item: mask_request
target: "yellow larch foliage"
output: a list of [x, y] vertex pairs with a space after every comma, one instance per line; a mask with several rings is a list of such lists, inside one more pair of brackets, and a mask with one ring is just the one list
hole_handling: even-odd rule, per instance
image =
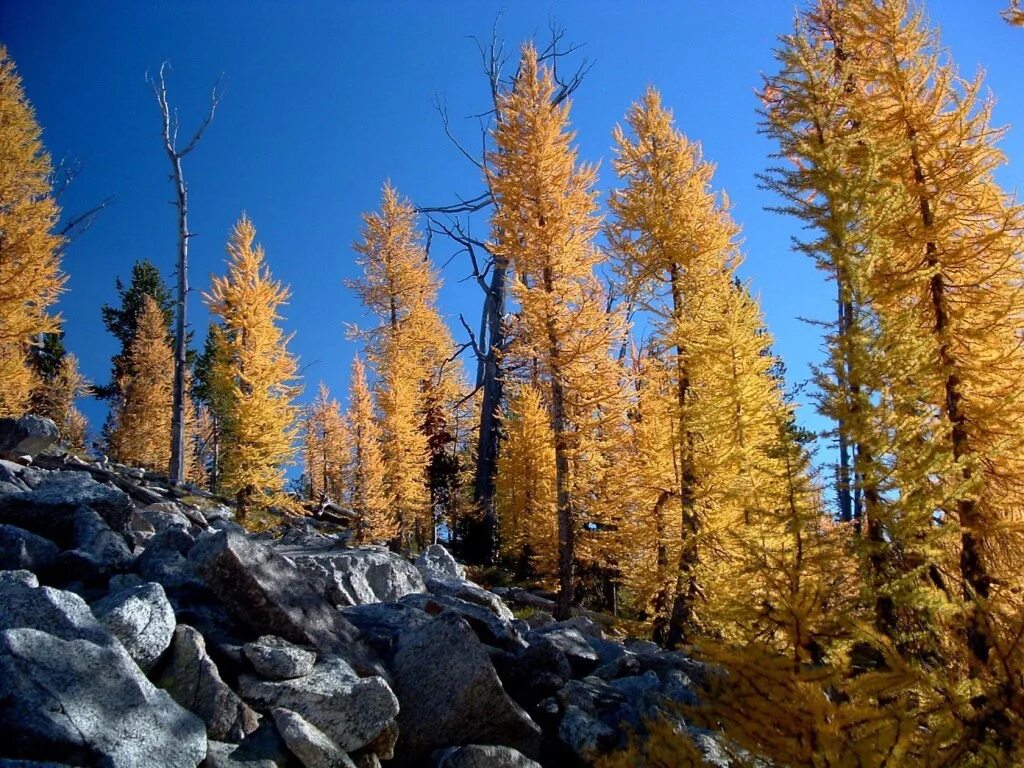
[[387, 497], [385, 485], [385, 467], [381, 452], [381, 440], [380, 431], [374, 411], [373, 399], [367, 383], [365, 371], [361, 358], [357, 356], [353, 362], [350, 390], [350, 403], [347, 416], [350, 433], [349, 475], [351, 484], [350, 493], [351, 508], [358, 518], [357, 539], [364, 543], [388, 543], [398, 535], [397, 519]]
[[569, 100], [553, 103], [556, 88], [551, 71], [539, 64], [535, 48], [524, 46], [514, 85], [499, 97], [494, 138], [495, 150], [488, 155], [487, 180], [496, 202], [492, 222], [492, 251], [516, 273], [510, 293], [520, 308], [510, 331], [513, 338], [508, 356], [533, 364], [545, 390], [554, 440], [559, 549], [559, 613], [566, 616], [573, 600], [576, 539], [579, 521], [572, 491], [572, 464], [580, 454], [579, 429], [584, 420], [591, 419], [608, 393], [602, 390], [603, 377], [593, 378], [595, 360], [607, 356], [622, 327], [606, 310], [606, 300], [593, 271], [603, 258], [592, 242], [600, 226], [594, 188], [596, 168], [578, 163], [568, 122]]
[[122, 397], [114, 418], [114, 426], [109, 435], [110, 454], [113, 460], [157, 472], [166, 472], [170, 461], [171, 411], [173, 392], [173, 352], [168, 337], [165, 316], [153, 298], [147, 295], [139, 315], [136, 334], [128, 350], [126, 370], [130, 372], [122, 382]]
[[528, 383], [522, 383], [510, 395], [503, 423], [503, 437], [497, 465], [495, 502], [499, 528], [500, 551], [503, 559], [519, 573], [529, 572], [549, 583], [556, 582], [558, 563], [557, 506], [555, 483], [554, 441], [547, 408], [538, 389]]
[[[676, 482], [670, 500], [679, 509], [681, 543], [670, 617], [659, 616], [655, 629], [673, 645], [694, 632], [723, 631], [719, 614], [732, 595], [730, 571], [738, 554], [732, 534], [751, 525], [754, 510], [784, 493], [772, 479], [779, 473], [770, 451], [777, 441], [775, 415], [781, 406], [780, 384], [771, 373], [775, 363], [757, 304], [733, 276], [741, 258], [735, 243], [738, 229], [728, 214], [728, 201], [710, 189], [714, 167], [702, 159], [700, 148], [674, 129], [671, 112], [662, 107], [659, 94], [651, 88], [627, 115], [628, 130], [615, 129], [618, 152], [614, 165], [625, 186], [611, 195], [610, 206], [615, 216], [609, 232], [628, 290], [656, 319], [655, 353], [665, 359], [673, 401], [672, 416]], [[646, 501], [663, 506], [670, 501], [659, 493]]]
[[309, 485], [310, 498], [315, 501], [331, 500], [337, 503], [344, 503], [347, 484], [345, 474], [349, 439], [348, 428], [337, 401], [331, 398], [328, 388], [321, 382], [315, 399], [306, 409], [303, 430], [304, 466]]
[[41, 333], [58, 331], [60, 319], [48, 313], [63, 288], [65, 278], [60, 269], [59, 248], [62, 240], [54, 232], [60, 210], [51, 195], [51, 161], [42, 144], [41, 131], [6, 48], [0, 45], [0, 388], [0, 416], [19, 415], [25, 411], [35, 382], [24, 350]]
[[239, 517], [243, 522], [250, 509], [285, 503], [283, 490], [286, 465], [292, 462], [295, 450], [296, 424], [299, 408], [292, 403], [298, 393], [296, 360], [287, 350], [288, 336], [281, 330], [279, 309], [289, 298], [289, 291], [271, 277], [262, 247], [254, 245], [255, 227], [244, 214], [234, 228], [228, 244], [227, 275], [215, 278], [206, 299], [210, 310], [223, 325], [224, 354], [218, 364], [224, 366], [223, 377], [231, 385], [223, 416], [223, 444], [221, 450], [221, 488], [236, 497]]
[[355, 333], [367, 341], [369, 358], [376, 368], [387, 490], [399, 524], [398, 546], [407, 553], [432, 542], [434, 524], [427, 473], [431, 450], [425, 428], [430, 401], [453, 403], [459, 385], [455, 369], [447, 364], [454, 348], [448, 328], [434, 307], [441, 281], [427, 254], [417, 229], [415, 208], [386, 183], [379, 212], [365, 214], [361, 240], [354, 245], [364, 276], [348, 282], [376, 319], [376, 326]]
[[74, 453], [84, 453], [87, 449], [86, 445], [88, 426], [87, 419], [75, 405], [76, 399], [89, 393], [92, 385], [80, 372], [77, 357], [70, 353], [63, 356], [54, 375], [36, 384], [32, 399], [34, 412], [38, 415], [52, 419], [60, 430], [62, 444]]

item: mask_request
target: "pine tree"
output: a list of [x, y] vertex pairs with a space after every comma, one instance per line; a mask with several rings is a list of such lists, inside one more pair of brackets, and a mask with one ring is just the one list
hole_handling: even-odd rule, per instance
[[326, 385], [321, 382], [315, 400], [307, 407], [304, 422], [304, 467], [309, 480], [309, 498], [318, 502], [329, 500], [340, 502], [344, 500], [345, 489], [347, 484], [344, 477], [344, 459], [347, 452], [348, 431], [337, 401], [331, 398]]
[[509, 356], [535, 364], [545, 392], [554, 440], [559, 560], [559, 615], [566, 617], [574, 600], [577, 529], [579, 522], [572, 494], [572, 465], [580, 423], [593, 414], [604, 394], [591, 387], [594, 360], [607, 354], [622, 327], [611, 320], [593, 270], [602, 257], [592, 243], [600, 225], [593, 187], [597, 176], [594, 167], [578, 164], [568, 125], [569, 100], [554, 103], [555, 85], [551, 72], [540, 64], [534, 47], [525, 46], [513, 87], [499, 98], [494, 138], [496, 150], [488, 155], [487, 174], [496, 205], [492, 223], [492, 252], [516, 273], [512, 295], [519, 306]]
[[147, 296], [143, 302], [134, 335], [125, 359], [125, 369], [133, 373], [123, 375], [118, 387], [122, 394], [120, 404], [113, 418], [113, 428], [109, 435], [109, 449], [113, 460], [159, 472], [165, 472], [170, 453], [170, 426], [172, 387], [172, 351], [168, 340], [165, 316], [154, 298]]
[[284, 503], [284, 466], [293, 460], [298, 409], [295, 405], [297, 364], [287, 350], [288, 338], [279, 326], [279, 308], [290, 297], [287, 290], [271, 278], [262, 247], [254, 245], [255, 227], [244, 214], [234, 228], [228, 243], [227, 275], [213, 278], [212, 290], [205, 296], [210, 310], [222, 323], [224, 350], [222, 376], [232, 383], [224, 414], [221, 471], [221, 487], [236, 497], [239, 519], [244, 521], [249, 511]]
[[351, 488], [350, 497], [352, 509], [358, 519], [357, 538], [363, 542], [389, 542], [399, 534], [396, 515], [387, 498], [385, 486], [385, 469], [380, 446], [380, 431], [374, 412], [373, 400], [366, 380], [365, 367], [358, 356], [354, 359], [350, 389], [350, 404], [347, 416], [351, 439], [350, 468]]
[[59, 318], [48, 313], [64, 287], [65, 278], [60, 270], [59, 250], [62, 239], [53, 231], [59, 216], [59, 209], [51, 194], [51, 161], [42, 144], [41, 131], [6, 48], [0, 45], [0, 234], [0, 390], [0, 416], [20, 415], [28, 405], [34, 381], [26, 355], [28, 346], [37, 342], [38, 335], [59, 330]]

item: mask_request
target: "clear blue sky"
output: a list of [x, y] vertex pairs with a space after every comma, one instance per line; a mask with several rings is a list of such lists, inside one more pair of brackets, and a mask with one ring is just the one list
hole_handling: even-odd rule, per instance
[[[747, 260], [742, 272], [759, 296], [793, 384], [809, 376], [809, 363], [822, 359], [820, 331], [797, 320], [832, 316], [832, 292], [806, 259], [789, 251], [794, 223], [763, 209], [774, 201], [754, 181], [773, 147], [756, 133], [756, 92], [762, 72], [775, 71], [771, 53], [777, 36], [790, 30], [795, 4], [790, 0], [678, 0], [674, 2], [268, 2], [0, 0], [0, 40], [9, 46], [54, 157], [78, 158], [86, 168], [64, 199], [69, 212], [80, 211], [112, 193], [120, 198], [67, 253], [68, 290], [61, 303], [69, 349], [78, 354], [88, 377], [105, 382], [115, 344], [100, 321], [100, 305], [115, 300], [114, 277], [127, 275], [134, 260], [149, 257], [170, 278], [175, 256], [176, 228], [156, 105], [142, 78], [166, 59], [174, 65], [170, 88], [187, 133], [202, 115], [211, 83], [224, 72], [228, 88], [213, 126], [186, 164], [192, 212], [192, 285], [203, 291], [223, 265], [225, 237], [243, 209], [253, 218], [274, 274], [293, 289], [293, 299], [284, 312], [306, 375], [306, 399], [321, 379], [344, 398], [354, 344], [345, 339], [344, 323], [359, 322], [363, 312], [341, 281], [355, 274], [351, 244], [358, 236], [361, 212], [375, 207], [386, 177], [420, 206], [448, 202], [457, 194], [474, 195], [482, 187], [476, 170], [448, 143], [432, 103], [436, 94], [446, 99], [455, 128], [472, 146], [479, 140], [475, 121], [461, 118], [488, 108], [488, 93], [472, 36], [487, 38], [500, 11], [500, 31], [513, 52], [524, 39], [546, 40], [549, 19], [555, 18], [595, 64], [575, 97], [572, 115], [583, 159], [602, 162], [601, 189], [612, 186], [610, 131], [649, 82], [660, 88], [684, 132], [703, 143], [706, 156], [718, 164], [716, 184], [728, 191], [744, 233]], [[1011, 28], [998, 17], [1007, 0], [931, 0], [926, 7], [965, 75], [983, 67], [997, 102], [995, 122], [1018, 124], [1002, 145], [1012, 162], [1000, 175], [1006, 188], [1020, 187], [1024, 178], [1024, 90], [1020, 82], [1024, 30]], [[466, 265], [458, 256], [446, 269], [442, 305], [459, 337], [457, 315], [478, 316], [480, 295], [464, 278]], [[197, 292], [191, 299], [192, 320], [201, 337], [207, 315]], [[95, 430], [103, 421], [102, 405], [84, 403]], [[455, 249], [435, 239], [434, 256], [441, 262]], [[820, 425], [805, 408], [807, 423]]]

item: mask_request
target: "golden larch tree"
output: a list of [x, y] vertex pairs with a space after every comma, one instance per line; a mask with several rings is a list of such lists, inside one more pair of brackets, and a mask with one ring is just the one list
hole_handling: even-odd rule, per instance
[[60, 211], [51, 194], [51, 161], [42, 144], [41, 131], [6, 48], [0, 45], [0, 415], [20, 415], [27, 407], [34, 381], [26, 356], [26, 349], [42, 333], [59, 331], [59, 319], [49, 312], [64, 286], [65, 278], [60, 269], [59, 251], [62, 239], [54, 232]]
[[146, 296], [139, 316], [136, 335], [129, 348], [125, 367], [128, 372], [120, 384], [122, 395], [117, 407], [109, 437], [110, 457], [116, 461], [158, 472], [165, 472], [170, 455], [170, 424], [173, 382], [172, 377], [173, 352], [170, 345], [164, 314], [151, 296]]
[[350, 400], [347, 418], [350, 434], [350, 449], [348, 475], [351, 483], [350, 494], [351, 507], [357, 518], [357, 539], [364, 543], [391, 542], [398, 534], [397, 518], [387, 496], [385, 484], [385, 466], [381, 451], [381, 436], [374, 409], [373, 398], [366, 379], [365, 367], [360, 357], [356, 356], [353, 362], [349, 394]]
[[593, 270], [603, 258], [592, 242], [600, 226], [594, 188], [597, 173], [592, 166], [579, 164], [568, 122], [569, 100], [554, 102], [556, 87], [551, 71], [539, 63], [536, 50], [528, 44], [523, 50], [514, 85], [499, 97], [494, 138], [495, 150], [488, 155], [487, 176], [496, 203], [492, 221], [492, 251], [516, 273], [511, 295], [520, 307], [511, 331], [514, 338], [508, 355], [534, 364], [546, 397], [553, 436], [558, 524], [559, 576], [558, 614], [567, 616], [574, 599], [577, 528], [579, 521], [572, 494], [572, 462], [578, 447], [578, 427], [597, 407], [591, 385], [595, 358], [607, 355], [614, 336], [621, 331], [606, 312], [605, 298]]
[[503, 438], [497, 466], [495, 500], [499, 529], [500, 551], [503, 559], [521, 574], [528, 571], [548, 582], [555, 582], [558, 572], [557, 506], [555, 484], [554, 441], [547, 409], [538, 390], [527, 382], [512, 391], [503, 421]]
[[399, 523], [398, 547], [407, 552], [430, 543], [433, 537], [433, 521], [427, 472], [431, 451], [424, 427], [430, 402], [454, 402], [453, 371], [444, 367], [453, 349], [450, 333], [434, 306], [441, 282], [428, 257], [416, 227], [416, 212], [412, 205], [386, 183], [379, 212], [365, 214], [362, 239], [354, 245], [364, 276], [348, 283], [375, 318], [375, 326], [355, 332], [367, 342], [368, 355], [378, 374], [377, 398], [380, 411], [388, 494]]
[[338, 402], [332, 398], [326, 385], [321, 381], [315, 400], [306, 408], [303, 429], [304, 465], [309, 487], [310, 499], [317, 502], [329, 500], [339, 503], [344, 502], [347, 485], [345, 475], [346, 456], [348, 452], [348, 430]]
[[230, 383], [230, 394], [224, 408], [222, 432], [221, 487], [237, 499], [239, 518], [244, 521], [249, 510], [284, 503], [285, 466], [293, 460], [299, 408], [292, 403], [298, 393], [296, 359], [286, 350], [289, 338], [280, 327], [280, 308], [289, 298], [289, 291], [271, 277], [262, 246], [254, 245], [255, 227], [245, 214], [234, 227], [228, 246], [227, 275], [213, 278], [212, 290], [205, 296], [210, 310], [222, 323], [224, 350], [218, 364], [226, 368], [221, 375]]
[[62, 356], [53, 374], [42, 378], [36, 384], [32, 399], [32, 409], [38, 415], [52, 419], [60, 431], [63, 444], [72, 452], [83, 453], [87, 450], [88, 421], [84, 415], [76, 406], [76, 399], [91, 393], [91, 384], [80, 372], [77, 356], [69, 353]]

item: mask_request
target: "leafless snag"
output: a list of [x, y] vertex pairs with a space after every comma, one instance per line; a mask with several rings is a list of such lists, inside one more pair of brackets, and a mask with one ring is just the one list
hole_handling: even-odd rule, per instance
[[175, 203], [178, 213], [177, 306], [174, 343], [174, 379], [171, 448], [171, 460], [169, 470], [169, 482], [174, 486], [184, 481], [185, 463], [185, 385], [188, 273], [188, 240], [195, 235], [188, 230], [188, 187], [183, 176], [182, 159], [192, 152], [213, 120], [223, 92], [222, 78], [218, 79], [211, 90], [209, 107], [206, 115], [184, 148], [178, 150], [177, 143], [180, 124], [177, 110], [170, 107], [167, 93], [166, 74], [169, 68], [166, 61], [161, 64], [156, 79], [146, 73], [146, 80], [153, 92], [161, 112], [164, 148], [172, 167], [169, 179], [175, 186]]

